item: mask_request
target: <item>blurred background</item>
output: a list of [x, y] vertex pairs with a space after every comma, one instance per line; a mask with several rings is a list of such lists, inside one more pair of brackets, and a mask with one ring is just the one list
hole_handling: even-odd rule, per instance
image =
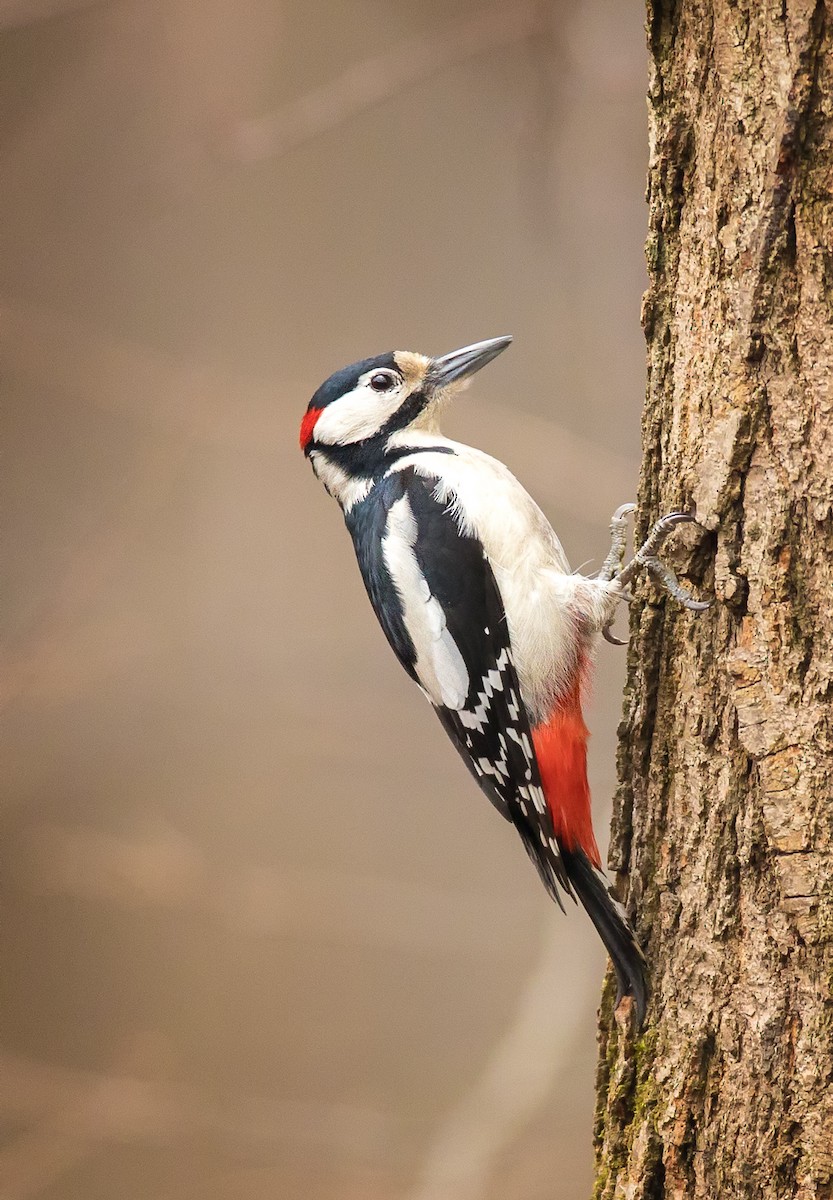
[[[565, 918], [550, 904], [517, 839], [480, 794], [376, 628], [338, 511], [297, 452], [297, 426], [312, 390], [339, 365], [396, 347], [435, 353], [509, 331], [517, 340], [448, 415], [448, 431], [507, 460], [551, 516], [575, 567], [601, 563], [611, 510], [636, 492], [644, 352], [637, 311], [644, 284], [645, 56], [639, 0], [504, 2], [233, 0], [5, 0], [0, 4], [3, 186], [0, 192], [0, 319], [3, 441], [3, 798], [0, 845], [0, 1192], [4, 1200], [248, 1200], [302, 1196], [320, 1200], [583, 1200], [591, 1189], [594, 1026], [605, 955], [585, 916], [571, 905]], [[591, 770], [600, 840], [606, 841], [625, 654], [604, 646], [591, 711]]]

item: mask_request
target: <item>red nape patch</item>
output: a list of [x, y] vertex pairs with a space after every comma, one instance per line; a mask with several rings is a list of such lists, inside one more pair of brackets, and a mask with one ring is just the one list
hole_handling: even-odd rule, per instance
[[319, 408], [311, 408], [305, 414], [302, 421], [300, 429], [300, 448], [305, 451], [312, 438], [315, 425], [323, 409]]
[[570, 691], [559, 701], [547, 721], [531, 730], [545, 797], [551, 814], [557, 838], [570, 850], [581, 848], [596, 867], [601, 867], [601, 861], [592, 826], [591, 805], [586, 766], [586, 746], [588, 731], [583, 720], [580, 698], [580, 682], [578, 678]]

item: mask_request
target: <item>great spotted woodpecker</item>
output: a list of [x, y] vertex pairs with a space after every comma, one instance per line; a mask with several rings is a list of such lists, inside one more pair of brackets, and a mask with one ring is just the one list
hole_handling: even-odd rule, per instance
[[644, 567], [688, 608], [708, 607], [690, 596], [656, 555], [669, 530], [689, 516], [675, 512], [657, 523], [649, 539], [628, 566], [623, 565], [629, 504], [613, 515], [611, 551], [594, 579], [571, 573], [562, 546], [541, 510], [504, 465], [482, 452], [441, 436], [437, 420], [443, 406], [464, 381], [505, 349], [512, 339], [500, 336], [433, 359], [412, 352], [392, 352], [363, 360], [334, 373], [314, 394], [301, 424], [300, 443], [318, 478], [342, 508], [370, 601], [398, 660], [424, 693], [484, 794], [517, 831], [549, 894], [561, 905], [559, 888], [581, 901], [608, 950], [618, 978], [619, 995], [632, 994], [638, 1023], [643, 1022], [648, 994], [646, 963], [623, 909], [606, 886], [592, 824], [586, 765], [587, 730], [582, 717], [582, 693], [599, 634], [608, 636], [617, 606], [636, 571]]

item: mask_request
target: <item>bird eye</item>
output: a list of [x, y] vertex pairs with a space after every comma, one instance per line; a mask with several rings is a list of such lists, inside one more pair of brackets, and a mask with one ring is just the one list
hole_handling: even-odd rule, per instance
[[370, 377], [370, 386], [376, 391], [382, 392], [391, 389], [395, 383], [395, 378], [391, 373], [385, 372], [378, 372]]

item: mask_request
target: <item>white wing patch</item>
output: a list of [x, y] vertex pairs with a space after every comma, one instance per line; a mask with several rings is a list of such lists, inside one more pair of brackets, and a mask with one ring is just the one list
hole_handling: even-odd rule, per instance
[[404, 623], [414, 647], [416, 658], [414, 668], [421, 684], [433, 703], [455, 710], [462, 709], [469, 691], [469, 677], [463, 657], [447, 627], [445, 615], [439, 602], [432, 594], [414, 553], [417, 536], [417, 525], [407, 496], [403, 496], [390, 507], [382, 543], [382, 552], [385, 564], [402, 603]]
[[[473, 711], [467, 711], [461, 714], [461, 722], [466, 728], [483, 732], [489, 720], [490, 702], [495, 692], [504, 690], [503, 671], [507, 668], [509, 661], [509, 649], [503, 648], [496, 662], [495, 668], [487, 672], [484, 676], [477, 694], [478, 702]], [[514, 698], [514, 692], [510, 687], [510, 697]], [[517, 718], [517, 705], [515, 715]]]

